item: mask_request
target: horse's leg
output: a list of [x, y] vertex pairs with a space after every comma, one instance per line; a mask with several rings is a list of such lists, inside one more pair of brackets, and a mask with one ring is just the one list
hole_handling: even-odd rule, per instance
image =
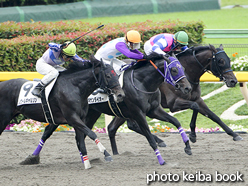
[[114, 118], [108, 126], [108, 133], [110, 141], [113, 154], [114, 155], [115, 155], [119, 154], [117, 148], [115, 137], [116, 133], [118, 129], [126, 120], [124, 118], [114, 117]]
[[90, 169], [91, 167], [91, 165], [88, 157], [85, 143], [85, 139], [86, 135], [82, 133], [77, 133], [79, 132], [75, 130], [76, 135], [75, 137], [77, 146], [79, 150], [82, 162], [83, 164], [84, 162], [85, 169]]
[[94, 140], [99, 150], [104, 154], [106, 162], [107, 161], [113, 161], [111, 156], [110, 155], [106, 150], [106, 149], [102, 144], [97, 137], [97, 135], [88, 127], [85, 124], [81, 119], [78, 114], [74, 113], [67, 113], [67, 117], [65, 117], [68, 122], [75, 130], [76, 131], [78, 131], [78, 136], [77, 138], [79, 143], [79, 149], [82, 154], [83, 152], [85, 147], [83, 146], [82, 141], [85, 137], [83, 135], [79, 135], [81, 133], [85, 134], [85, 135], [89, 136], [90, 139]]
[[[140, 129], [140, 128], [134, 120], [133, 121], [131, 120], [127, 120], [127, 124], [129, 129], [134, 131], [139, 134], [143, 135], [141, 130]], [[157, 136], [153, 134], [152, 134], [155, 140], [159, 147], [166, 147], [166, 145], [164, 141]]]
[[7, 105], [4, 109], [4, 110], [1, 111], [0, 116], [0, 136], [5, 129], [11, 120], [12, 119], [16, 116], [13, 111], [11, 111], [12, 109], [11, 108], [7, 108]]
[[179, 131], [184, 142], [186, 147], [184, 149], [186, 154], [190, 155], [192, 154], [191, 149], [189, 142], [189, 138], [187, 136], [185, 132], [181, 126], [180, 122], [174, 117], [170, 115], [166, 112], [163, 110], [161, 106], [160, 106], [153, 110], [154, 111], [149, 112], [147, 116], [151, 118], [155, 118], [160, 120], [172, 123], [175, 127], [176, 126]]
[[40, 163], [40, 157], [39, 155], [45, 142], [52, 134], [56, 129], [58, 126], [59, 125], [50, 124], [45, 127], [45, 130], [37, 147], [33, 153], [33, 154], [28, 156], [25, 160], [20, 163], [21, 165], [25, 165], [38, 164]]
[[210, 119], [218, 124], [228, 135], [232, 136], [234, 141], [244, 140], [243, 139], [243, 138], [236, 133], [231, 129], [223, 122], [221, 120], [216, 114], [211, 111], [202, 99], [198, 99], [200, 100], [197, 100], [197, 102], [199, 106], [200, 109], [199, 112], [206, 117], [210, 118]]
[[197, 103], [196, 102], [192, 102], [192, 105], [191, 103], [190, 109], [194, 110], [193, 111], [193, 112], [190, 124], [190, 128], [191, 130], [189, 134], [189, 138], [191, 142], [195, 143], [196, 141], [196, 134], [195, 130], [196, 126], [196, 121], [199, 110], [199, 107]]
[[147, 139], [150, 145], [153, 149], [156, 155], [160, 165], [164, 165], [165, 163], [165, 162], [162, 157], [157, 147], [156, 141], [155, 140], [153, 136], [152, 135], [147, 123], [146, 119], [146, 115], [142, 114], [141, 115], [137, 113], [135, 113], [135, 118], [132, 119], [135, 119], [138, 125], [139, 125], [142, 132]]

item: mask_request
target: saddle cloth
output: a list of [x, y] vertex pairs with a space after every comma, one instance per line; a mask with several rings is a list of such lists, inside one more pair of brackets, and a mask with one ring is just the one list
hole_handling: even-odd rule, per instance
[[[109, 98], [107, 94], [103, 93], [99, 93], [98, 90], [100, 89], [98, 89], [92, 93], [88, 98], [88, 104], [93, 104], [107, 102], [109, 101]], [[123, 87], [123, 82], [124, 70], [119, 77], [119, 82], [121, 87]], [[94, 95], [97, 91], [98, 93], [95, 95]]]
[[[35, 96], [31, 93], [32, 91], [39, 82], [37, 81], [29, 81], [25, 83], [21, 87], [18, 99], [17, 106], [19, 106], [29, 104], [41, 104], [41, 98]], [[56, 79], [55, 79], [47, 86], [46, 86], [45, 90], [46, 100], [48, 100], [49, 95], [53, 87], [55, 82], [56, 82]]]

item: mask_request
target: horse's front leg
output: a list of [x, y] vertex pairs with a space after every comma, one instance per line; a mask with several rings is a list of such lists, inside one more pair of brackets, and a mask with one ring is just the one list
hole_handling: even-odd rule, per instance
[[199, 106], [199, 112], [206, 117], [210, 118], [210, 119], [218, 124], [228, 135], [232, 136], [234, 141], [239, 141], [244, 139], [236, 133], [230, 128], [222, 121], [221, 120], [216, 114], [211, 111], [202, 99], [198, 99], [200, 100], [197, 100], [197, 102]]
[[186, 154], [190, 155], [192, 154], [191, 149], [189, 142], [189, 139], [186, 134], [184, 130], [181, 126], [180, 122], [174, 117], [170, 115], [166, 112], [163, 110], [161, 106], [159, 106], [148, 114], [148, 117], [153, 118], [155, 118], [163, 121], [172, 123], [175, 127], [176, 126], [185, 144], [185, 146], [184, 150]]
[[190, 128], [191, 130], [189, 134], [189, 138], [191, 142], [195, 143], [196, 141], [196, 136], [197, 138], [195, 130], [196, 126], [196, 121], [199, 110], [199, 107], [197, 103], [195, 102], [194, 101], [190, 107], [191, 110], [192, 108], [193, 112], [190, 124]]
[[118, 151], [115, 138], [116, 133], [118, 129], [126, 120], [124, 118], [114, 117], [114, 118], [108, 126], [108, 133], [110, 141], [113, 154], [115, 155], [119, 154]]
[[39, 144], [33, 153], [33, 154], [28, 156], [25, 160], [20, 163], [21, 165], [25, 165], [38, 164], [40, 163], [40, 157], [39, 155], [46, 140], [51, 136], [53, 132], [57, 129], [58, 125], [50, 124], [48, 125], [47, 125], [39, 143]]
[[[134, 131], [139, 134], [143, 135], [143, 134], [140, 128], [135, 121], [129, 120], [127, 120], [127, 124], [129, 129]], [[152, 134], [155, 140], [159, 147], [166, 147], [166, 143], [161, 139], [157, 136], [153, 134]]]
[[162, 165], [166, 164], [159, 151], [155, 140], [148, 126], [146, 119], [146, 115], [144, 115], [142, 116], [136, 117], [134, 118], [137, 123], [139, 126], [142, 132], [142, 133], [147, 139], [150, 145], [153, 149], [156, 155], [160, 165]]
[[[79, 115], [75, 114], [70, 114], [66, 119], [71, 126], [77, 131], [77, 143], [80, 143], [76, 145], [80, 146], [79, 147], [79, 149], [83, 156], [88, 154], [84, 154], [85, 150], [84, 151], [85, 146], [83, 143], [84, 141], [84, 135], [88, 135], [90, 139], [94, 140], [96, 144], [100, 151], [101, 152], [104, 154], [106, 162], [107, 161], [113, 161], [112, 157], [110, 155], [106, 150], [106, 149], [102, 144], [97, 137], [97, 136], [91, 129], [86, 126], [84, 122], [80, 119]], [[83, 135], [80, 135], [80, 133], [85, 134]]]

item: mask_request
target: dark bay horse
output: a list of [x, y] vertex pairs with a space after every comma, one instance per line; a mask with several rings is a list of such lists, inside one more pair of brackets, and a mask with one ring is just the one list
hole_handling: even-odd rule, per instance
[[[211, 71], [215, 76], [222, 80], [226, 83], [227, 87], [233, 87], [237, 84], [237, 80], [231, 69], [230, 60], [229, 58], [223, 49], [222, 45], [217, 49], [212, 45], [207, 46], [200, 46], [193, 48], [189, 49], [184, 52], [177, 54], [177, 57], [180, 61], [182, 65], [185, 69], [185, 74], [192, 87], [192, 91], [188, 94], [184, 94], [179, 91], [175, 90], [174, 87], [167, 83], [162, 83], [159, 88], [161, 92], [161, 104], [163, 108], [169, 108], [171, 112], [174, 112], [186, 109], [192, 109], [193, 113], [192, 118], [190, 124], [191, 132], [189, 135], [191, 141], [196, 143], [196, 135], [195, 131], [197, 114], [199, 112], [203, 115], [209, 118], [220, 125], [224, 130], [228, 134], [232, 136], [234, 141], [238, 141], [243, 139], [239, 135], [231, 130], [226, 124], [222, 122], [220, 118], [210, 110], [201, 97], [200, 81], [200, 77], [207, 71]], [[115, 117], [108, 127], [109, 134], [113, 152], [118, 153], [116, 143], [113, 136], [119, 128], [125, 121], [121, 118]], [[142, 134], [142, 132], [137, 124], [134, 122], [127, 121], [128, 128], [138, 133]], [[163, 144], [161, 139], [154, 135], [155, 140], [159, 144]]]
[[[178, 60], [172, 57], [170, 59], [166, 58], [161, 60], [156, 54], [154, 57], [154, 64], [151, 60], [152, 65], [146, 61], [138, 63], [125, 71], [123, 79], [123, 89], [125, 93], [125, 97], [123, 102], [118, 103], [117, 111], [119, 109], [124, 121], [128, 118], [138, 125], [154, 151], [161, 166], [166, 163], [165, 162], [160, 154], [153, 136], [150, 131], [146, 120], [146, 116], [159, 119], [164, 121], [168, 121], [174, 124], [178, 128], [181, 133], [182, 138], [186, 146], [184, 151], [188, 154], [191, 154], [191, 150], [188, 138], [177, 119], [171, 116], [163, 110], [160, 104], [161, 95], [159, 89], [160, 84], [165, 80], [184, 93], [187, 94], [191, 91], [191, 87], [184, 75], [183, 69]], [[84, 123], [91, 129], [102, 113], [115, 116], [117, 113], [113, 111], [115, 109], [110, 108], [108, 102], [103, 102], [105, 103], [90, 104], [87, 116]], [[52, 128], [46, 128], [45, 133], [49, 134], [46, 139], [55, 131], [56, 127]]]
[[[111, 66], [92, 58], [90, 62], [83, 63], [81, 62], [73, 62], [68, 69], [60, 73], [49, 96], [49, 102], [54, 118], [56, 125], [52, 124], [47, 126], [45, 130], [57, 128], [59, 124], [68, 124], [75, 129], [76, 138], [76, 142], [81, 155], [84, 160], [86, 168], [89, 168], [87, 153], [84, 147], [84, 135], [86, 135], [96, 143], [100, 151], [104, 154], [107, 161], [111, 161], [112, 158], [97, 138], [97, 135], [86, 126], [85, 119], [88, 109], [88, 97], [96, 88], [100, 87], [110, 94], [113, 94], [117, 102], [123, 101], [124, 93], [119, 84], [118, 77]], [[41, 104], [33, 104], [17, 106], [18, 96], [23, 84], [29, 80], [22, 79], [14, 79], [6, 81], [0, 83], [0, 100], [1, 104], [0, 109], [0, 135], [12, 118], [19, 114], [22, 114], [27, 117], [41, 122], [46, 122], [46, 121]], [[20, 164], [31, 164], [39, 162], [39, 152], [46, 140], [50, 135], [45, 132], [40, 141], [39, 145], [32, 155]]]
[[161, 104], [163, 108], [169, 108], [171, 112], [175, 112], [180, 110], [189, 109], [193, 109], [193, 114], [191, 119], [190, 126], [191, 131], [189, 135], [192, 142], [196, 142], [196, 132], [195, 134], [196, 121], [198, 112], [207, 117], [218, 124], [228, 135], [232, 136], [234, 141], [238, 141], [242, 139], [238, 134], [234, 132], [214, 113], [210, 110], [201, 97], [201, 91], [199, 82], [202, 75], [207, 71], [211, 71], [213, 75], [214, 75], [225, 82], [227, 87], [233, 87], [237, 84], [237, 80], [231, 68], [230, 60], [224, 50], [222, 44], [217, 50], [214, 46], [211, 45], [207, 46], [201, 46], [190, 49], [177, 55], [178, 58], [185, 69], [185, 73], [192, 87], [191, 93], [187, 95], [182, 94], [178, 91], [176, 91], [169, 85], [164, 83], [160, 86], [161, 96]]

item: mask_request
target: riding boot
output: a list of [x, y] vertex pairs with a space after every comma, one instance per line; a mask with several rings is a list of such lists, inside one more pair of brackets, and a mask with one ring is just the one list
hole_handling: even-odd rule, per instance
[[45, 85], [41, 82], [39, 83], [38, 83], [34, 89], [33, 88], [32, 94], [36, 96], [41, 98], [41, 91], [44, 89]]

